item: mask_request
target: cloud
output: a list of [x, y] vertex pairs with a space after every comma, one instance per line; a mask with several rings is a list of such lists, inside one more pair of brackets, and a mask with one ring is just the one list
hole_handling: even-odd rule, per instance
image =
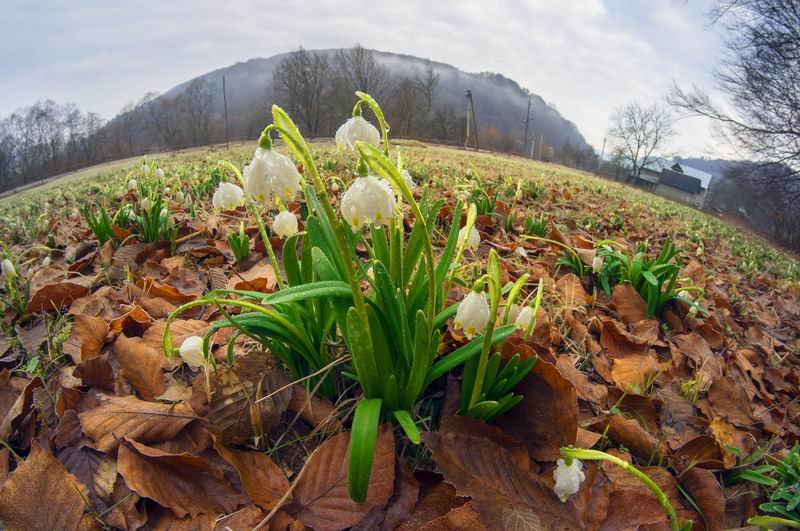
[[[719, 36], [707, 26], [703, 13], [710, 1], [688, 2], [673, 0], [572, 0], [558, 3], [549, 0], [436, 2], [428, 0], [368, 3], [351, 0], [225, 0], [201, 0], [108, 2], [101, 0], [9, 0], [3, 10], [7, 29], [0, 39], [0, 114], [5, 115], [20, 106], [45, 98], [74, 102], [84, 109], [97, 111], [109, 119], [127, 102], [137, 100], [148, 91], [164, 91], [196, 75], [249, 58], [269, 56], [302, 45], [308, 48], [331, 48], [360, 43], [371, 48], [415, 55], [449, 63], [468, 71], [492, 71], [504, 74], [556, 105], [565, 117], [575, 122], [590, 142], [599, 149], [612, 109], [630, 100], [649, 102], [660, 99], [675, 79], [683, 85], [711, 86], [712, 81], [708, 68], [718, 54]], [[675, 149], [687, 154], [718, 150], [701, 120], [682, 120]]]

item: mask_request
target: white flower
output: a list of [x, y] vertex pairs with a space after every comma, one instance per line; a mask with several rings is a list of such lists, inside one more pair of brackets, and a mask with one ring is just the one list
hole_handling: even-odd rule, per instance
[[474, 250], [477, 250], [480, 244], [481, 239], [480, 234], [474, 226], [471, 227], [468, 235], [466, 235], [466, 226], [460, 229], [458, 237], [458, 244], [461, 245], [466, 237], [466, 248]]
[[353, 116], [344, 123], [336, 132], [335, 138], [338, 149], [342, 149], [344, 147], [355, 150], [355, 143], [360, 140], [378, 147], [381, 139], [381, 135], [377, 128], [370, 123], [361, 116]]
[[171, 192], [171, 188], [169, 187], [165, 187], [163, 190], [163, 194], [165, 195], [169, 195]]
[[150, 167], [147, 164], [143, 163], [140, 167], [140, 176], [145, 177], [149, 176], [150, 171]]
[[158, 167], [157, 167], [154, 172], [153, 174], [155, 178], [160, 179], [164, 178], [165, 174], [162, 168]]
[[408, 171], [409, 170], [403, 169], [401, 173], [402, 176], [405, 183], [410, 190], [413, 190], [416, 186], [412, 177]]
[[277, 235], [283, 238], [290, 237], [298, 232], [298, 221], [296, 216], [287, 210], [284, 210], [275, 217], [272, 228]]
[[295, 165], [290, 158], [276, 151], [259, 149], [256, 154], [268, 164], [272, 192], [278, 197], [285, 201], [290, 201], [297, 195], [301, 188], [302, 178]]
[[382, 224], [388, 224], [395, 214], [396, 199], [391, 187], [387, 181], [373, 176], [358, 177], [343, 195], [341, 202], [341, 212], [343, 216], [353, 229], [358, 229], [361, 225]]
[[678, 297], [686, 299], [692, 300], [692, 296], [691, 296], [690, 292], [689, 292], [685, 290], [682, 290], [677, 293], [677, 295]]
[[222, 182], [213, 195], [212, 200], [212, 204], [215, 209], [222, 210], [232, 210], [243, 204], [244, 200], [244, 191], [238, 186], [228, 182]]
[[484, 294], [471, 291], [459, 305], [455, 319], [455, 327], [463, 330], [466, 336], [470, 339], [479, 334], [485, 329], [489, 321], [489, 304]]
[[517, 255], [524, 259], [527, 259], [528, 255], [527, 251], [524, 247], [520, 246], [518, 246], [515, 251]]
[[8, 277], [12, 277], [16, 276], [16, 271], [14, 265], [8, 258], [4, 258], [0, 264], [0, 269], [2, 270], [3, 276]]
[[333, 192], [337, 192], [339, 191], [339, 187], [338, 183], [334, 181], [331, 185], [331, 189]]
[[525, 330], [529, 327], [531, 323], [534, 318], [534, 309], [530, 306], [526, 306], [521, 309], [515, 320], [515, 325], [518, 329]]
[[562, 503], [567, 501], [570, 496], [578, 492], [580, 485], [585, 479], [585, 475], [582, 471], [583, 465], [578, 459], [573, 459], [571, 465], [566, 465], [564, 459], [558, 459], [556, 468], [553, 473], [555, 480], [554, 491]]
[[161, 209], [160, 213], [160, 217], [164, 218], [168, 217], [168, 211], [165, 207]]
[[245, 182], [245, 190], [256, 200], [268, 206], [271, 204], [272, 184], [269, 174], [269, 166], [266, 160], [261, 157], [254, 157], [248, 165], [243, 169], [243, 178]]
[[46, 256], [42, 262], [42, 267], [45, 268], [49, 267], [51, 263], [51, 258], [48, 254], [48, 256]]
[[151, 200], [147, 197], [145, 197], [140, 200], [140, 208], [144, 211], [149, 211], [152, 205]]
[[131, 191], [135, 191], [137, 187], [137, 183], [136, 179], [133, 179], [133, 178], [128, 181], [128, 189]]
[[603, 259], [600, 255], [596, 255], [593, 260], [592, 263], [592, 269], [594, 273], [600, 273], [601, 270], [603, 265]]
[[184, 192], [180, 190], [178, 191], [177, 191], [174, 197], [176, 202], [179, 203], [183, 203], [185, 198]]
[[198, 368], [204, 366], [205, 360], [203, 353], [203, 339], [198, 336], [189, 336], [184, 340], [179, 349], [179, 354], [186, 364], [193, 368]]

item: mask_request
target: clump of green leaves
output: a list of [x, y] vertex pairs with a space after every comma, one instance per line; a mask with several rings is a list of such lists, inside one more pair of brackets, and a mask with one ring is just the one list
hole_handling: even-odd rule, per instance
[[231, 248], [237, 262], [242, 262], [249, 256], [250, 244], [250, 237], [245, 233], [243, 222], [240, 222], [239, 231], [231, 233], [228, 237], [227, 240]]
[[90, 227], [101, 246], [114, 237], [113, 225], [112, 220], [105, 206], [101, 207], [97, 210], [92, 209], [87, 203], [81, 206], [80, 211], [89, 227]]
[[753, 525], [781, 525], [794, 528], [800, 528], [800, 445], [795, 445], [788, 453], [784, 459], [774, 465], [764, 464], [754, 470], [747, 470], [748, 475], [741, 474], [741, 478], [764, 485], [768, 491], [768, 501], [758, 506], [762, 511], [776, 516], [761, 516], [752, 518], [747, 522]]
[[539, 217], [532, 216], [526, 217], [523, 222], [524, 235], [535, 236], [542, 238], [546, 236], [547, 232], [548, 223], [543, 213]]

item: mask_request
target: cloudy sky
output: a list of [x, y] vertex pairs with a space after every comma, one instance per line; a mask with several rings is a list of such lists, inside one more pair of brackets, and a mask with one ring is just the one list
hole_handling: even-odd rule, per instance
[[[712, 0], [444, 0], [362, 1], [348, 0], [126, 0], [3, 0], [3, 30], [0, 34], [0, 117], [41, 98], [75, 103], [84, 110], [94, 110], [109, 119], [127, 102], [139, 99], [146, 91], [165, 91], [179, 83], [210, 70], [255, 57], [265, 57], [303, 45], [309, 49], [348, 46], [358, 43], [370, 48], [413, 55], [446, 62], [470, 72], [490, 71], [503, 73], [555, 105], [565, 117], [575, 122], [590, 143], [600, 150], [610, 114], [615, 107], [634, 99], [646, 104], [661, 99], [675, 81], [684, 86], [713, 87], [710, 72], [721, 50], [718, 28], [708, 26], [706, 16]], [[682, 155], [724, 155], [727, 150], [714, 139], [703, 120], [694, 118], [680, 120], [673, 150]]]

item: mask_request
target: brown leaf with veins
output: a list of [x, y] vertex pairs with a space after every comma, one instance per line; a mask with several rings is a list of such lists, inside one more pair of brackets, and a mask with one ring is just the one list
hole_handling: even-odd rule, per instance
[[634, 354], [619, 358], [613, 358], [611, 369], [611, 373], [615, 384], [621, 389], [629, 393], [640, 394], [644, 393], [650, 378], [658, 372], [661, 367], [655, 354], [652, 351], [645, 354]]
[[626, 283], [617, 285], [612, 288], [612, 303], [615, 309], [622, 319], [625, 324], [633, 324], [647, 318], [647, 306], [645, 301], [631, 284]]
[[59, 282], [46, 284], [39, 289], [33, 292], [26, 311], [29, 313], [40, 312], [58, 311], [65, 306], [70, 304], [75, 300], [86, 295], [89, 291], [88, 287], [74, 282], [65, 280]]
[[439, 469], [448, 481], [454, 485], [460, 495], [470, 496], [484, 523], [489, 529], [528, 528], [541, 529], [574, 529], [582, 526], [576, 518], [572, 501], [562, 504], [551, 489], [545, 486], [535, 474], [521, 469], [511, 452], [489, 439], [441, 430], [423, 434], [423, 439]]
[[695, 467], [684, 472], [680, 478], [680, 483], [688, 492], [701, 511], [708, 531], [719, 531], [723, 529], [726, 501], [720, 485], [711, 471]]
[[245, 492], [257, 505], [266, 510], [271, 510], [289, 489], [289, 483], [283, 471], [264, 453], [257, 451], [246, 451], [227, 448], [216, 439], [213, 446], [221, 457], [233, 466], [239, 474], [242, 486]]
[[517, 385], [514, 392], [524, 397], [520, 403], [499, 418], [497, 424], [504, 432], [527, 445], [531, 458], [544, 461], [554, 461], [560, 457], [560, 447], [574, 444], [577, 435], [578, 421], [577, 393], [575, 387], [561, 375], [555, 366], [540, 359], [528, 375]]
[[110, 502], [117, 476], [117, 467], [114, 459], [104, 454], [84, 446], [78, 447], [73, 446], [65, 449], [59, 454], [58, 459], [70, 473], [74, 475], [88, 490], [88, 498], [95, 510], [100, 514], [112, 504]]
[[120, 375], [130, 382], [144, 400], [154, 401], [156, 397], [162, 395], [166, 391], [164, 377], [161, 367], [164, 356], [158, 351], [146, 344], [141, 338], [135, 337], [130, 338], [121, 334], [114, 343], [114, 349], [117, 354], [120, 367]]
[[223, 512], [228, 513], [233, 511], [247, 499], [233, 487], [225, 478], [222, 470], [211, 466], [204, 458], [189, 454], [171, 454], [155, 449], [125, 438], [119, 446], [118, 469], [128, 486], [140, 496], [152, 499], [161, 505], [170, 509], [180, 518], [189, 515], [193, 517], [202, 514]]
[[125, 397], [108, 397], [97, 407], [79, 414], [80, 423], [85, 434], [94, 441], [93, 447], [102, 452], [109, 454], [115, 453], [123, 436], [140, 443], [152, 443], [172, 440], [188, 423], [198, 420], [188, 403], [179, 403], [173, 405], [142, 401], [132, 396]]
[[300, 507], [299, 518], [307, 526], [317, 529], [342, 529], [355, 525], [374, 507], [384, 505], [390, 497], [394, 487], [395, 466], [394, 443], [391, 426], [386, 424], [379, 427], [366, 502], [359, 504], [350, 499], [347, 488], [348, 452], [350, 433], [346, 432], [335, 435], [316, 448], [305, 464], [296, 482], [294, 493], [295, 503]]
[[[480, 519], [480, 516], [474, 507], [473, 502], [466, 502], [468, 503], [452, 509], [447, 513], [433, 520], [418, 528], [419, 531], [483, 531], [487, 529]], [[535, 525], [533, 526], [520, 525], [515, 519], [520, 514], [514, 511], [510, 511], [506, 529], [522, 530], [529, 529], [536, 529]]]
[[10, 476], [0, 491], [0, 516], [7, 531], [52, 530], [80, 530], [85, 507], [83, 497], [88, 496], [86, 488], [80, 481], [67, 471], [58, 460], [34, 443], [29, 455]]
[[108, 325], [103, 319], [86, 315], [77, 315], [68, 340], [64, 343], [63, 348], [64, 353], [69, 355], [75, 364], [79, 364], [83, 361], [99, 356], [109, 330]]
[[607, 318], [601, 318], [602, 324], [602, 328], [600, 342], [609, 358], [618, 358], [633, 355], [639, 355], [646, 354], [650, 345], [646, 339], [634, 335], [628, 332], [623, 324], [615, 320]]

